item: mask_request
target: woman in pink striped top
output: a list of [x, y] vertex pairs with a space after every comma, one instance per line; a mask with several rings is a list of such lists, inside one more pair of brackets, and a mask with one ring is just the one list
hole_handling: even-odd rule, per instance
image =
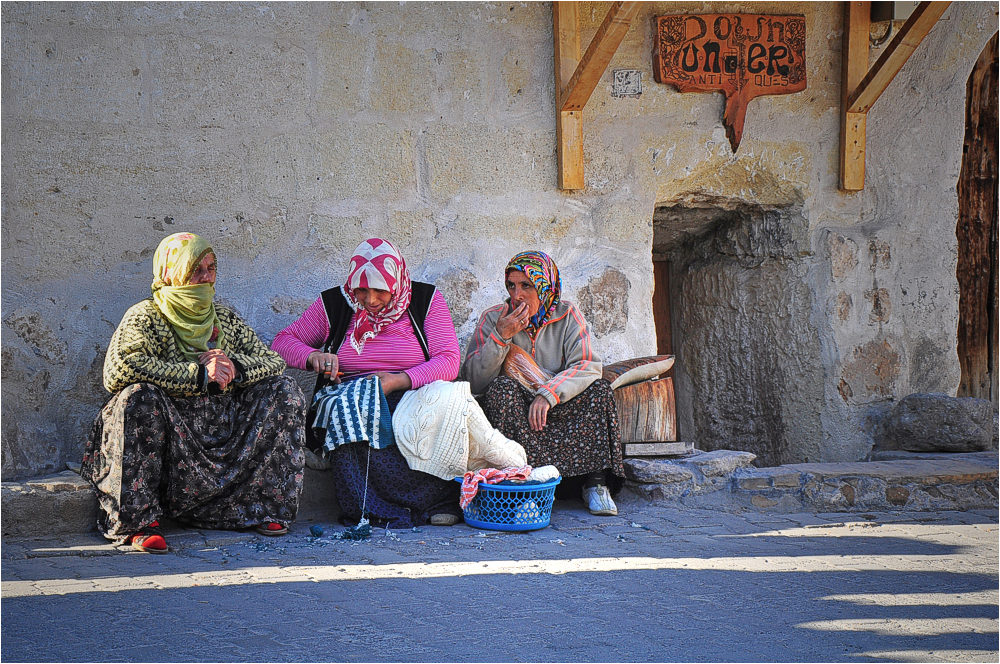
[[[277, 334], [271, 346], [289, 366], [318, 373], [317, 388], [362, 376], [377, 375], [391, 412], [406, 390], [416, 389], [436, 380], [451, 381], [458, 375], [460, 352], [450, 313], [442, 294], [430, 284], [411, 282], [403, 256], [388, 242], [377, 238], [362, 242], [352, 255], [349, 275], [344, 286], [325, 291], [296, 321]], [[411, 469], [395, 445], [376, 450], [367, 442], [337, 442], [335, 449], [324, 450], [330, 456], [342, 521], [358, 521], [364, 516], [374, 523], [406, 529], [429, 522], [448, 526], [459, 520], [457, 484]], [[323, 443], [310, 414], [307, 419], [309, 446], [318, 449]]]

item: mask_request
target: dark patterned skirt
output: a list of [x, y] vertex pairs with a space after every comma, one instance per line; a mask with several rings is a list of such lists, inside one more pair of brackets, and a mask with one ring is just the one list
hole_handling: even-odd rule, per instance
[[363, 513], [372, 524], [404, 529], [427, 524], [432, 515], [445, 513], [461, 516], [462, 512], [459, 506], [459, 484], [410, 468], [396, 445], [381, 449], [372, 449], [365, 441], [339, 445], [331, 454], [331, 458], [335, 489], [343, 523], [357, 524]]
[[550, 409], [547, 415], [546, 425], [541, 432], [532, 430], [528, 421], [528, 410], [535, 396], [511, 378], [500, 376], [491, 382], [482, 400], [484, 412], [491, 423], [506, 436], [520, 443], [526, 452], [528, 464], [534, 467], [553, 464], [564, 477], [575, 477], [609, 468], [618, 477], [624, 477], [622, 449], [617, 410], [610, 385], [606, 380], [599, 379], [577, 396]]
[[[459, 486], [457, 482], [444, 480], [432, 475], [411, 469], [396, 445], [374, 450], [366, 442], [354, 442], [340, 445], [330, 453], [336, 497], [341, 511], [340, 522], [352, 525], [358, 523], [363, 515], [374, 525], [405, 529], [427, 524], [434, 514], [451, 514], [461, 517], [463, 512], [459, 506]], [[385, 395], [390, 412], [394, 412], [405, 391], [398, 391]]]
[[296, 516], [303, 479], [305, 398], [293, 378], [279, 375], [222, 395], [180, 398], [168, 396], [161, 388], [147, 383], [133, 384], [110, 398], [96, 419], [84, 455], [81, 474], [95, 486], [101, 509], [99, 528], [108, 538], [120, 540], [164, 516], [198, 527], [216, 529], [244, 529], [271, 521], [287, 526]]

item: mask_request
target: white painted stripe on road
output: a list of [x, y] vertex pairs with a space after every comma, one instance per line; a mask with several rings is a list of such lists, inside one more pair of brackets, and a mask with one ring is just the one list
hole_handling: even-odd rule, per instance
[[936, 636], [950, 634], [987, 633], [996, 633], [1000, 624], [999, 619], [966, 617], [958, 618], [943, 617], [931, 619], [905, 618], [873, 619], [846, 619], [806, 622], [793, 625], [799, 628], [829, 632], [868, 632], [886, 636]]
[[4, 599], [34, 596], [150, 589], [151, 585], [159, 589], [297, 582], [307, 579], [317, 582], [334, 581], [360, 581], [384, 579], [420, 579], [487, 575], [548, 574], [672, 570], [743, 572], [755, 573], [860, 572], [894, 571], [903, 572], [970, 572], [968, 564], [959, 557], [927, 555], [832, 555], [828, 556], [769, 556], [701, 558], [608, 557], [547, 560], [504, 560], [428, 563], [407, 563], [376, 565], [326, 565], [279, 567], [254, 567], [182, 574], [161, 574], [133, 577], [111, 577], [88, 579], [48, 579], [33, 581], [5, 581], [0, 584], [0, 596]]
[[871, 651], [850, 654], [850, 657], [855, 658], [882, 659], [893, 662], [911, 662], [919, 664], [930, 662], [960, 662], [964, 664], [973, 663], [987, 663], [996, 664], [998, 651], [943, 649], [935, 650], [901, 650]]
[[965, 593], [917, 593], [881, 594], [830, 595], [816, 599], [831, 601], [852, 603], [858, 605], [881, 606], [954, 606], [985, 605], [997, 605], [1000, 594], [997, 590]]

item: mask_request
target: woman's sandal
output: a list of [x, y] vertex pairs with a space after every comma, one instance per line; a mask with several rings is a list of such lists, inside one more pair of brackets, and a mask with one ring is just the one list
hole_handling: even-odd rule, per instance
[[141, 552], [155, 554], [165, 554], [170, 552], [164, 537], [159, 529], [159, 524], [157, 520], [150, 524], [128, 538], [131, 547]]
[[285, 534], [289, 531], [287, 527], [274, 522], [266, 522], [255, 527], [255, 531], [259, 534], [267, 536], [280, 536]]
[[431, 525], [440, 526], [451, 526], [457, 524], [460, 520], [458, 516], [446, 513], [441, 513], [439, 514], [435, 514], [430, 517], [430, 521]]

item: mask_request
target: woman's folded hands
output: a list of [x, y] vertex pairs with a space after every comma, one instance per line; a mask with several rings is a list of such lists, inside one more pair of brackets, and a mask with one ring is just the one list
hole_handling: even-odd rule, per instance
[[199, 355], [198, 360], [199, 364], [205, 367], [209, 384], [215, 382], [221, 390], [225, 390], [229, 383], [237, 377], [237, 368], [230, 358], [220, 349], [211, 349]]

